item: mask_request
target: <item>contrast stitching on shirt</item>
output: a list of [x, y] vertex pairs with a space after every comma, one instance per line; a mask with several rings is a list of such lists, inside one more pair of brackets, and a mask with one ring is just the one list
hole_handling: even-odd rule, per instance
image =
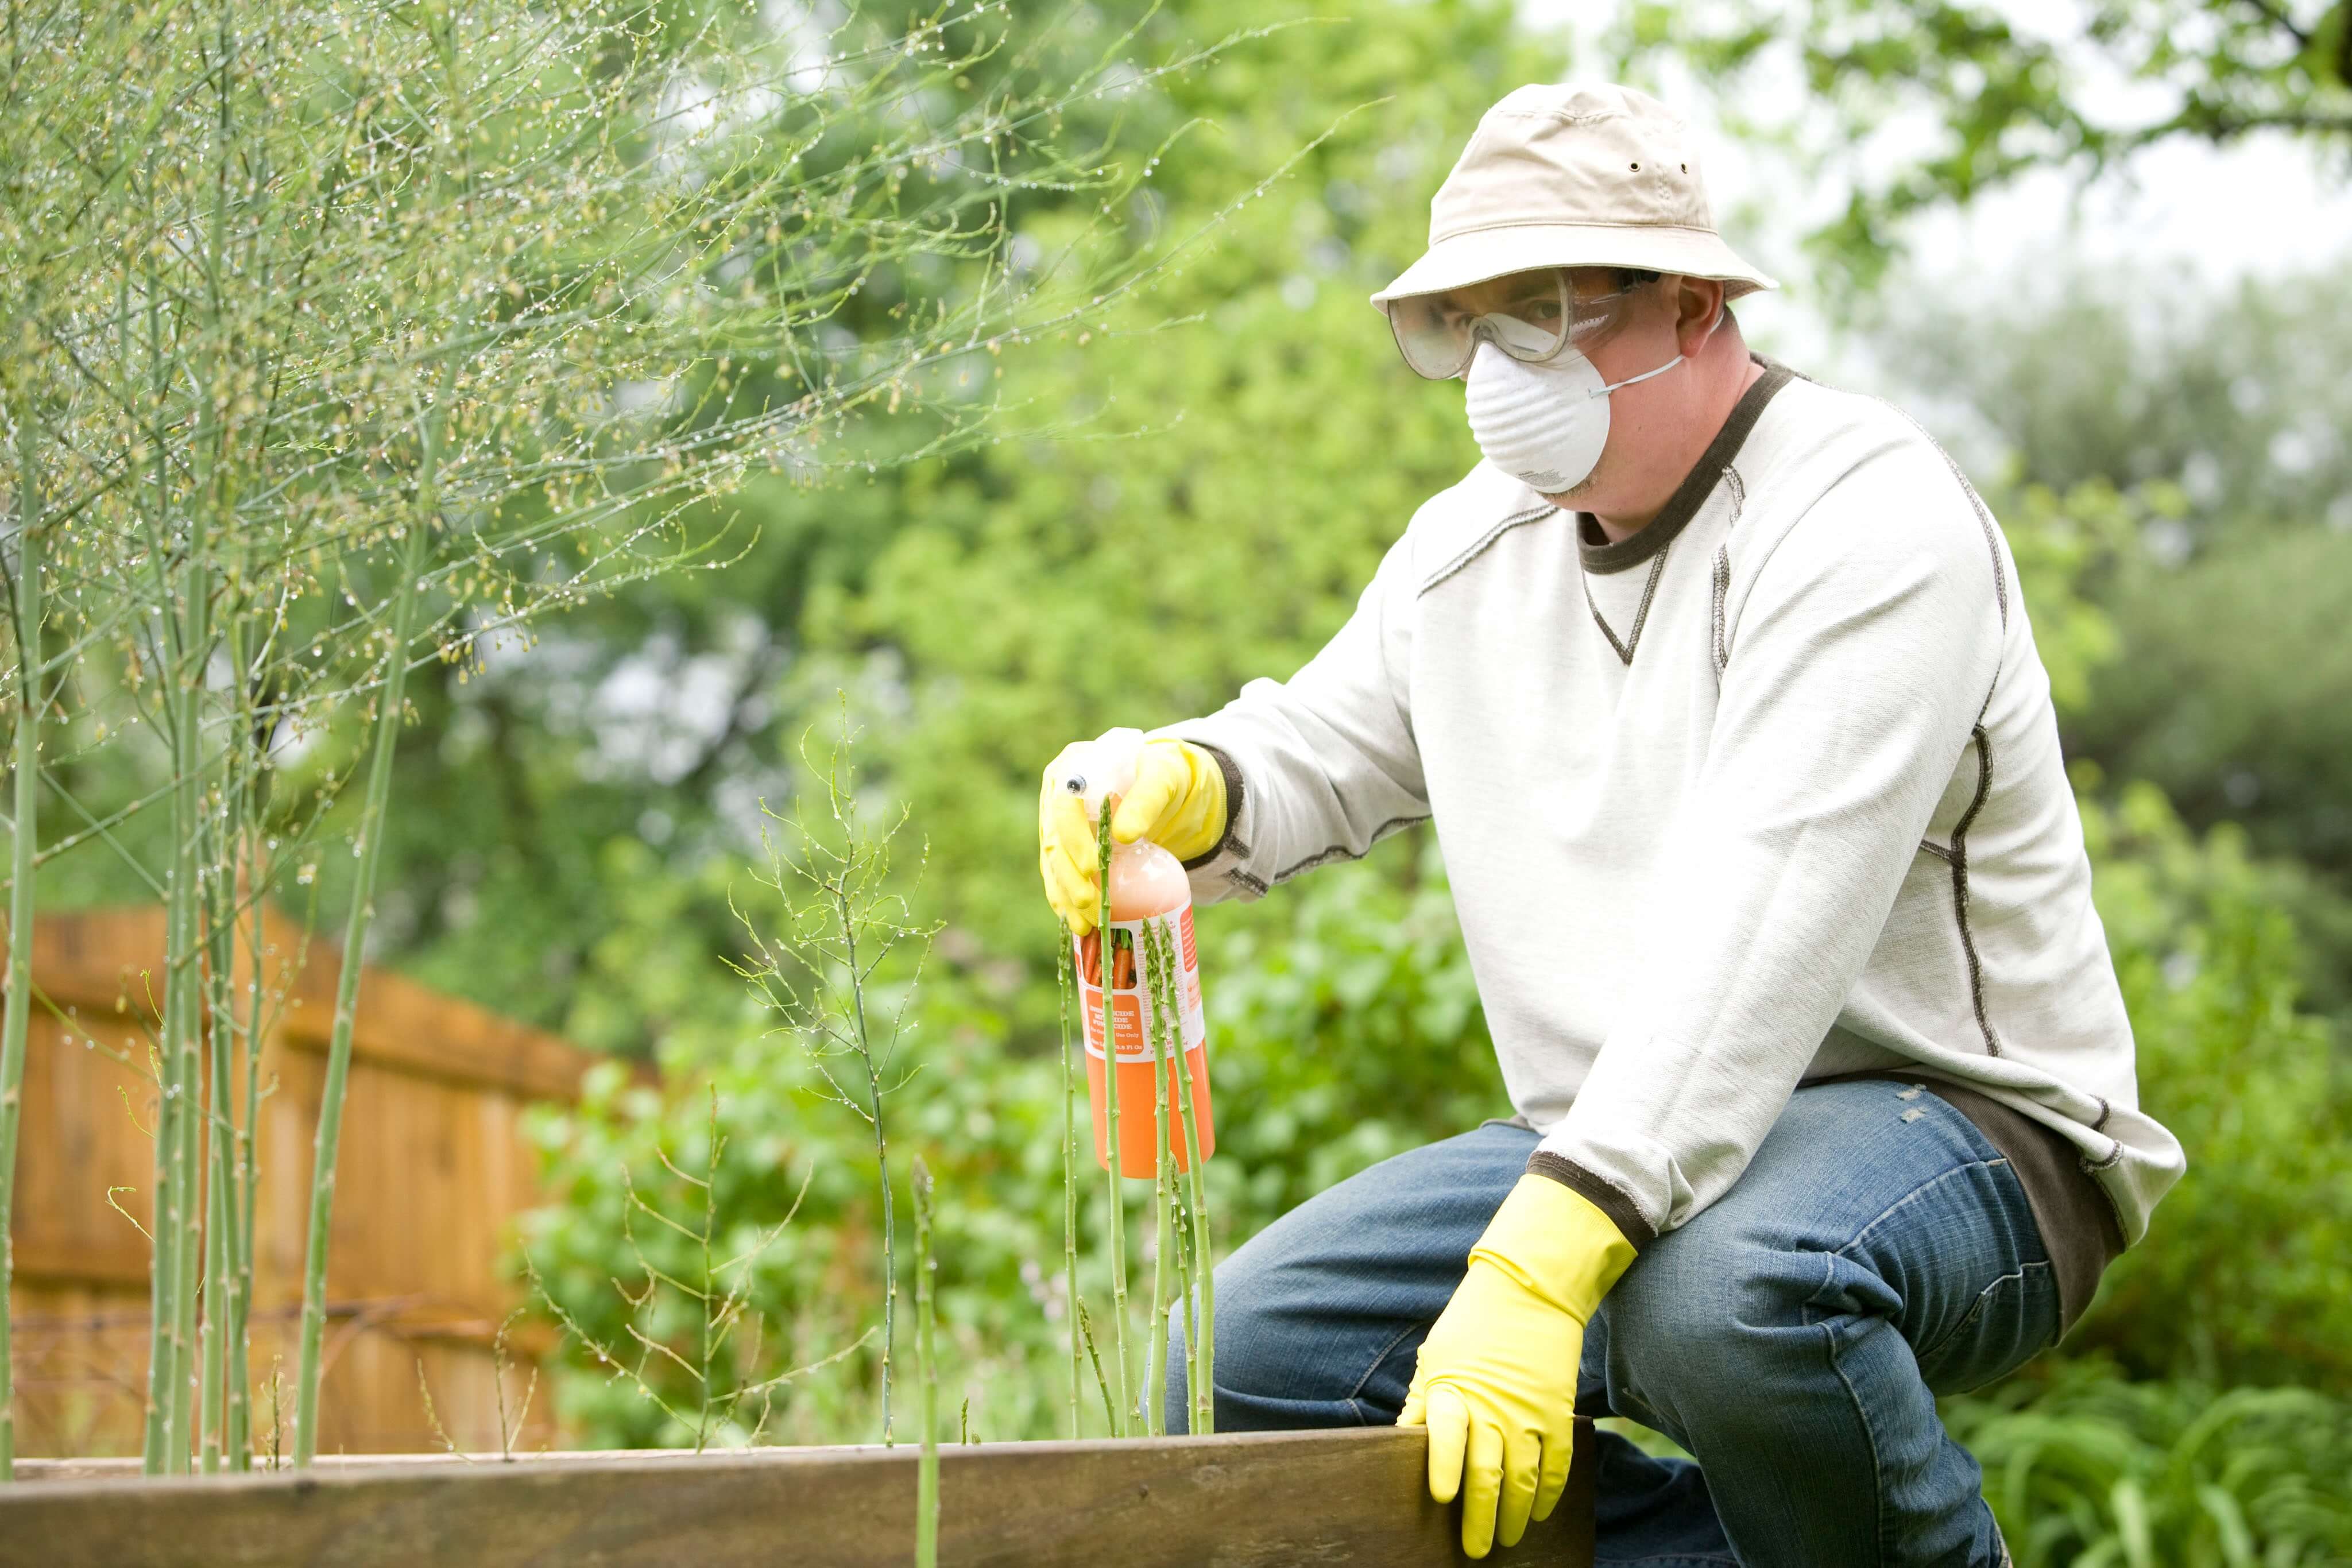
[[1976, 793], [1952, 831], [1950, 851], [1945, 857], [1951, 864], [1954, 908], [1959, 937], [1968, 966], [1973, 1010], [1989, 1054], [1998, 1058], [2001, 1053], [2000, 1043], [1987, 1016], [1981, 961], [1972, 936], [1969, 914], [1969, 899], [1966, 841], [1967, 833], [1990, 795], [1993, 765], [1989, 734], [1980, 722], [1970, 732], [1980, 768]]
[[1730, 575], [1727, 544], [1719, 546], [1713, 563], [1712, 621], [1714, 662], [1718, 677], [1727, 669], [1728, 657], [1726, 638], [1726, 601]]
[[[2121, 1207], [2105, 1183], [2093, 1179], [2092, 1186], [2106, 1203], [2107, 1209], [2116, 1225], [2116, 1237], [2120, 1238], [2128, 1234]], [[2095, 1177], [2097, 1173], [2112, 1167], [2122, 1160], [2126, 1150], [2119, 1141], [2114, 1141], [2111, 1154], [2105, 1160], [2095, 1163], [2085, 1158], [2078, 1158], [2078, 1166], [2085, 1176]]]
[[1731, 497], [1730, 516], [1726, 526], [1726, 538], [1715, 555], [1713, 566], [1712, 621], [1714, 661], [1718, 678], [1727, 666], [1727, 601], [1731, 571], [1728, 551], [1728, 535], [1736, 528], [1744, 510], [1745, 486], [1735, 467], [1727, 465], [1723, 477]]
[[1555, 513], [1558, 509], [1548, 503], [1541, 507], [1511, 516], [1499, 522], [1486, 534], [1426, 579], [1416, 591], [1416, 599], [1465, 569], [1494, 544], [1503, 534], [1516, 528]]
[[1591, 596], [1589, 575], [1580, 578], [1592, 618], [1623, 664], [1631, 666], [1667, 559], [1667, 551], [1661, 551], [1654, 560], [1628, 640], [1621, 641], [1609, 625]]
[[1953, 852], [1949, 848], [1923, 838], [1918, 848], [1922, 851], [1949, 862], [1953, 857]]
[[1254, 895], [1263, 895], [1268, 889], [1269, 884], [1264, 880], [1245, 871], [1238, 865], [1228, 870], [1225, 874], [1229, 882]]
[[1735, 529], [1744, 511], [1745, 486], [1735, 467], [1727, 465], [1723, 477], [1731, 497], [1730, 516], [1726, 526], [1726, 540], [1719, 545], [1713, 562], [1712, 620], [1714, 661], [1718, 678], [1727, 667], [1727, 601], [1731, 571], [1728, 551], [1728, 535]]
[[1335, 844], [1307, 857], [1278, 872], [1272, 880], [1277, 885], [1305, 872], [1336, 861], [1353, 861], [1362, 858], [1371, 845], [1375, 845], [1393, 832], [1429, 819], [1425, 814], [1393, 818], [1381, 824], [1374, 831], [1365, 851], [1353, 850], [1343, 844]]

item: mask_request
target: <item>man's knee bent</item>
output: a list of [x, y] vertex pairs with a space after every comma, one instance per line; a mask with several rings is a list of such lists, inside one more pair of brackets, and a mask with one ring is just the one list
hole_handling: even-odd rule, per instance
[[1601, 1307], [1611, 1396], [1622, 1414], [1671, 1428], [1684, 1425], [1679, 1412], [1738, 1404], [1738, 1389], [1769, 1381], [1769, 1365], [1779, 1357], [1805, 1354], [1809, 1333], [1822, 1315], [1814, 1303], [1832, 1261], [1822, 1254], [1780, 1250], [1727, 1223], [1708, 1224], [1704, 1214], [1691, 1225], [1653, 1241], [1610, 1291]]

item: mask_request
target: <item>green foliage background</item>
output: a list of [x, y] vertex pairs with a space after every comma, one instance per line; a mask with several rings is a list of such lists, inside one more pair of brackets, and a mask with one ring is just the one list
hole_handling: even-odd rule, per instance
[[[736, 1385], [848, 1352], [879, 1315], [878, 1208], [866, 1128], [817, 1093], [807, 1062], [726, 962], [744, 953], [743, 918], [776, 928], [758, 897], [759, 806], [803, 799], [803, 738], [845, 704], [877, 817], [902, 810], [902, 883], [915, 911], [943, 923], [919, 986], [908, 967], [876, 976], [879, 1005], [904, 1000], [914, 1026], [887, 1108], [902, 1180], [919, 1150], [937, 1175], [949, 1404], [987, 1441], [1066, 1432], [1055, 927], [1036, 894], [1032, 808], [1037, 770], [1065, 741], [1116, 724], [1153, 725], [1217, 706], [1245, 678], [1287, 673], [1338, 627], [1386, 544], [1475, 457], [1453, 387], [1412, 378], [1363, 298], [1420, 251], [1425, 202], [1481, 110], [1571, 63], [1486, 0], [1365, 0], [1333, 18], [1300, 0], [1019, 8], [1038, 48], [1144, 58], [1251, 31], [1201, 68], [1158, 81], [1111, 114], [1121, 155], [1151, 177], [1121, 214], [1139, 243], [1205, 232], [1150, 290], [1002, 360], [1000, 435], [953, 456], [853, 476], [827, 489], [755, 480], [730, 503], [738, 555], [551, 622], [530, 648], [419, 672], [376, 955], [423, 979], [623, 1057], [659, 1063], [664, 1087], [610, 1064], [579, 1106], [536, 1121], [551, 1200], [519, 1236], [550, 1294], [606, 1345], [694, 1328], [687, 1302], [615, 1290], [645, 1261], [691, 1275], [682, 1242], [627, 1223], [624, 1172], [650, 1203], [683, 1211], [709, 1156], [709, 1093], [724, 1139], [715, 1197], [762, 1327], [719, 1372]], [[1608, 69], [1675, 54], [1727, 93], [1769, 47], [1797, 50], [1816, 96], [1799, 96], [1817, 139], [1903, 99], [1948, 110], [1949, 148], [1907, 181], [1864, 189], [1822, 239], [1837, 275], [1883, 286], [1840, 296], [1885, 388], [1950, 435], [1996, 502], [2050, 667], [2097, 870], [2097, 895], [2141, 1047], [2147, 1107], [2188, 1145], [2192, 1171], [2056, 1354], [1950, 1412], [2025, 1563], [2336, 1563], [2352, 1561], [2352, 659], [2336, 628], [2352, 573], [2352, 323], [2337, 278], [2214, 297], [2193, 280], [2044, 276], [2015, 290], [1890, 260], [1891, 224], [2035, 165], [2119, 157], [2135, 136], [2238, 134], [2228, 114], [2309, 115], [2323, 140], [2347, 88], [2327, 71], [2352, 6], [2330, 10], [2285, 64], [2253, 33], [2258, 15], [2295, 7], [2096, 6], [2144, 78], [2192, 72], [2161, 28], [2191, 12], [2233, 16], [2180, 123], [2145, 134], [2100, 126], [2076, 110], [2063, 73], [1976, 7], [1923, 1], [1696, 10], [1630, 5]], [[1220, 1155], [1210, 1166], [1221, 1252], [1300, 1200], [1387, 1155], [1507, 1113], [1433, 841], [1418, 831], [1251, 907], [1202, 916]], [[871, 1346], [787, 1385], [720, 1441], [864, 1441], [877, 1434]], [[683, 1436], [606, 1363], [573, 1345], [557, 1395], [584, 1443], [672, 1444]], [[1009, 259], [1050, 256], [1087, 199], [1041, 197]], [[61, 868], [61, 894], [96, 901], [129, 891]], [[903, 451], [924, 438], [877, 419], [856, 438]], [[336, 856], [320, 872], [323, 908], [340, 908]], [[1101, 1197], [1088, 1184], [1086, 1234], [1098, 1238]], [[1106, 1298], [1091, 1240], [1082, 1286]]]
[[[1418, 251], [1424, 194], [1496, 86], [1562, 68], [1492, 5], [1376, 5], [1264, 38], [1170, 91], [1167, 121], [1202, 120], [1163, 163], [1152, 220], [1181, 230], [1327, 130], [1330, 134], [1150, 298], [1005, 371], [1007, 400], [1066, 427], [816, 497], [776, 497], [743, 567], [578, 642], [570, 690], [524, 667], [488, 686], [489, 734], [534, 757], [534, 713], [587, 759], [593, 685], [638, 659], [675, 680], [758, 628], [733, 725], [674, 780], [619, 763], [586, 784], [552, 756], [529, 770], [542, 821], [594, 800], [601, 829], [509, 838], [562, 856], [572, 897], [531, 899], [530, 951], [572, 955], [532, 1011], [583, 1039], [657, 1052], [673, 1082], [715, 1082], [729, 1138], [727, 1208], [749, 1232], [808, 1176], [806, 1205], [757, 1270], [779, 1356], [803, 1363], [841, 1351], [875, 1315], [877, 1235], [859, 1125], [809, 1095], [806, 1071], [723, 975], [725, 895], [743, 883], [725, 791], [791, 790], [790, 742], [845, 690], [872, 785], [929, 845], [919, 906], [944, 920], [892, 1134], [940, 1171], [950, 1399], [986, 1439], [1066, 1431], [1053, 936], [1032, 872], [1034, 770], [1069, 737], [1205, 710], [1253, 674], [1286, 672], [1329, 633], [1416, 503], [1475, 461], [1454, 392], [1404, 373], [1362, 297]], [[2350, 997], [2339, 782], [2352, 756], [2328, 612], [2348, 564], [2330, 509], [2352, 484], [2335, 344], [2352, 349], [2352, 320], [2328, 280], [2216, 299], [2188, 280], [2149, 275], [2137, 314], [2076, 277], [2046, 278], [1994, 309], [1901, 266], [1853, 318], [1884, 377], [1969, 451], [2011, 533], [2076, 764], [2102, 908], [2140, 1040], [2145, 1103], [2189, 1144], [2194, 1169], [2063, 1349], [1948, 1416], [1989, 1465], [1989, 1488], [2025, 1562], [2336, 1562], [2352, 1549], [2343, 1458], [2352, 1363], [2352, 1074], [2328, 1019]], [[1418, 833], [1254, 907], [1203, 917], [1222, 1152], [1209, 1168], [1223, 1250], [1310, 1194], [1393, 1153], [1507, 1112], [1433, 844]], [[700, 1102], [635, 1087], [614, 1071], [577, 1113], [541, 1123], [558, 1196], [525, 1239], [560, 1299], [610, 1342], [624, 1331], [615, 1172], [699, 1159]], [[794, 1384], [760, 1440], [873, 1436], [871, 1351]], [[585, 1363], [564, 1380], [564, 1409], [593, 1441], [676, 1442], [626, 1384]], [[438, 931], [431, 887], [449, 862], [417, 852], [414, 967], [479, 995], [484, 919]], [[1101, 1311], [1101, 1200], [1088, 1184], [1082, 1288]], [[1297, 14], [1205, 5], [1183, 14], [1201, 34]]]
[[[1989, 1489], [2024, 1563], [2343, 1562], [2352, 1544], [2344, 1463], [2352, 1334], [2352, 1075], [2329, 1019], [2352, 1000], [2339, 786], [2352, 758], [2329, 611], [2347, 579], [2339, 499], [2352, 486], [2339, 364], [2352, 321], [2329, 278], [2217, 298], [2190, 279], [2041, 277], [2016, 290], [1898, 267], [1851, 314], [1880, 376], [1968, 451], [2011, 534], [2076, 765], [2102, 911], [2138, 1033], [2144, 1102], [2188, 1144], [2194, 1168], [2064, 1348], [1948, 1415], [1989, 1466]], [[877, 783], [930, 842], [925, 905], [948, 922], [924, 991], [920, 1073], [897, 1104], [898, 1136], [921, 1145], [946, 1193], [943, 1312], [972, 1430], [988, 1439], [1066, 1431], [1050, 920], [1032, 886], [1032, 771], [1069, 737], [1202, 711], [1254, 674], [1287, 672], [1330, 632], [1415, 504], [1474, 461], [1453, 391], [1410, 379], [1360, 299], [1419, 248], [1423, 193], [1498, 84], [1559, 70], [1490, 7], [1357, 6], [1354, 20], [1279, 34], [1171, 95], [1213, 123], [1166, 165], [1167, 222], [1180, 224], [1336, 120], [1339, 128], [1184, 273], [1103, 331], [1007, 372], [1012, 395], [1087, 422], [1076, 439], [1022, 440], [822, 501], [839, 570], [811, 573], [778, 681], [771, 736], [845, 688]], [[1392, 1153], [1507, 1112], [1433, 844], [1419, 833], [1256, 905], [1203, 916], [1222, 1150], [1209, 1169], [1223, 1250], [1307, 1196]], [[651, 1019], [672, 1073], [711, 1072], [738, 1145], [746, 1221], [813, 1167], [816, 1186], [761, 1286], [803, 1361], [835, 1352], [873, 1312], [873, 1204], [849, 1124], [812, 1104], [796, 1065], [693, 951], [730, 877], [724, 852], [693, 873], [624, 834], [604, 850], [612, 873], [647, 891], [608, 911], [565, 1024], [623, 1046]], [[563, 1191], [529, 1239], [568, 1304], [618, 1333], [612, 1174], [669, 1137], [692, 1151], [692, 1105], [625, 1087], [617, 1074], [581, 1113], [543, 1127]], [[872, 1435], [871, 1360], [800, 1384], [763, 1439]], [[671, 1442], [625, 1385], [583, 1367], [566, 1402], [601, 1441]], [[1874, 233], [1832, 239], [1875, 276]], [[1091, 1243], [1081, 1287], [1098, 1309], [1108, 1286]], [[1101, 1236], [1100, 1199], [1088, 1189], [1085, 1235]]]

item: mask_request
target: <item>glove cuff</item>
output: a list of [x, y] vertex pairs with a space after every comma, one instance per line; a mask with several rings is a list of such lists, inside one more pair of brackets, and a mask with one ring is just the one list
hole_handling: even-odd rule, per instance
[[1226, 774], [1218, 758], [1198, 744], [1173, 737], [1155, 737], [1146, 745], [1173, 747], [1182, 760], [1188, 778], [1176, 803], [1182, 831], [1171, 835], [1161, 846], [1189, 865], [1213, 851], [1224, 839], [1228, 826]]
[[1635, 1249], [1611, 1219], [1581, 1195], [1544, 1176], [1523, 1175], [1470, 1254], [1471, 1260], [1496, 1266], [1581, 1324], [1587, 1322], [1607, 1291], [1635, 1259]]

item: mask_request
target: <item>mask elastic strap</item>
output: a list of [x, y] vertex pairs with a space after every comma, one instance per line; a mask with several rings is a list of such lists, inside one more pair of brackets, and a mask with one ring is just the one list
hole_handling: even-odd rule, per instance
[[1678, 355], [1674, 359], [1652, 371], [1612, 383], [1606, 384], [1588, 393], [1589, 397], [1595, 398], [1604, 397], [1614, 391], [1643, 382], [1664, 374], [1685, 362], [1685, 356]]
[[[1654, 370], [1603, 387], [1590, 393], [1590, 397], [1602, 397], [1616, 390], [1645, 381], [1664, 373], [1684, 362], [1689, 357], [1678, 354], [1675, 359]], [[1727, 301], [1719, 301], [1717, 310], [1710, 321], [1705, 339], [1710, 339], [1722, 321], [1727, 307]]]

